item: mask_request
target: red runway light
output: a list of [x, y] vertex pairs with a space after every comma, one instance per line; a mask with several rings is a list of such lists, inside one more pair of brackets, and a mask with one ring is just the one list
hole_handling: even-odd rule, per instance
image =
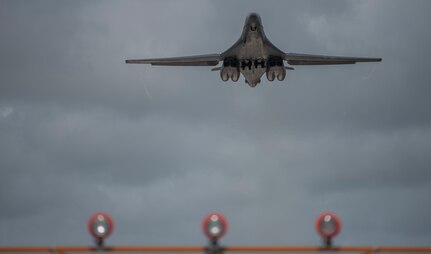
[[228, 226], [227, 220], [226, 219], [222, 214], [218, 213], [209, 213], [203, 220], [202, 224], [202, 228], [204, 233], [209, 239], [213, 241], [217, 241], [219, 239], [226, 233]]
[[102, 212], [99, 212], [94, 214], [89, 218], [88, 223], [88, 229], [90, 233], [96, 240], [100, 241], [108, 237], [112, 232], [114, 227], [114, 223], [112, 218], [107, 214]]
[[341, 222], [337, 215], [334, 214], [329, 212], [325, 212], [318, 217], [316, 223], [316, 229], [318, 233], [322, 238], [330, 240], [331, 239], [337, 235], [340, 231], [341, 227]]

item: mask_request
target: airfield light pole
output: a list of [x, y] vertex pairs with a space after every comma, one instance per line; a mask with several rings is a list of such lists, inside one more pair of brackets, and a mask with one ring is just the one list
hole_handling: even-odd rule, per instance
[[92, 235], [98, 248], [103, 248], [105, 238], [106, 238], [111, 235], [112, 232], [114, 227], [114, 222], [112, 218], [108, 214], [101, 212], [99, 212], [94, 214], [89, 218], [88, 223], [88, 230], [90, 234], [91, 235]]
[[224, 250], [219, 244], [219, 239], [224, 236], [227, 230], [228, 226], [227, 220], [222, 214], [218, 213], [210, 213], [203, 219], [202, 224], [202, 230], [209, 240], [209, 245], [206, 249], [206, 254], [223, 254]]
[[317, 233], [321, 236], [325, 247], [328, 248], [332, 247], [332, 239], [340, 232], [341, 228], [341, 221], [338, 217], [338, 216], [333, 213], [329, 212], [325, 212], [318, 216], [317, 220], [316, 221], [316, 229]]
[[88, 229], [90, 233], [95, 240], [96, 246], [70, 246], [42, 247], [0, 247], [0, 253], [54, 253], [58, 254], [100, 252], [139, 253], [194, 253], [217, 254], [224, 254], [224, 252], [257, 253], [284, 253], [299, 252], [304, 253], [331, 252], [360, 253], [368, 254], [375, 253], [431, 253], [431, 247], [397, 247], [341, 246], [332, 246], [332, 240], [340, 231], [341, 225], [341, 221], [335, 214], [327, 212], [320, 215], [316, 221], [316, 229], [318, 233], [322, 238], [324, 242], [324, 246], [228, 246], [219, 246], [219, 239], [227, 232], [228, 224], [226, 219], [221, 213], [211, 213], [204, 218], [202, 224], [202, 230], [209, 240], [209, 244], [207, 247], [197, 246], [105, 246], [104, 241], [112, 232], [114, 227], [114, 223], [112, 218], [108, 214], [99, 212], [90, 217], [88, 224]]

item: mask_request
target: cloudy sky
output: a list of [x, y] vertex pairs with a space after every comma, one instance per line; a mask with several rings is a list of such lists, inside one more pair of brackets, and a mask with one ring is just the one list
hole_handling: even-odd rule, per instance
[[[431, 56], [430, 1], [194, 1], [0, 1], [0, 245], [87, 245], [93, 243], [86, 230], [87, 219], [96, 211], [105, 211], [114, 217], [117, 228], [107, 243], [116, 245], [163, 244], [206, 244], [200, 229], [201, 220], [207, 212], [217, 211], [225, 213], [231, 228], [223, 240], [224, 244], [261, 244], [318, 245], [321, 241], [314, 231], [314, 222], [319, 213], [329, 210], [338, 214], [343, 222], [343, 230], [334, 243], [342, 245], [428, 245], [431, 241], [431, 88], [429, 62]], [[287, 52], [372, 57], [383, 57], [383, 62], [341, 66], [305, 66], [289, 72], [284, 82], [268, 82], [265, 77], [257, 88], [248, 88], [242, 77], [238, 83], [221, 81], [218, 73], [207, 67], [156, 67], [124, 64], [126, 58], [164, 57], [222, 52], [234, 43], [240, 35], [245, 17], [252, 11], [261, 15], [266, 34], [275, 45]]]

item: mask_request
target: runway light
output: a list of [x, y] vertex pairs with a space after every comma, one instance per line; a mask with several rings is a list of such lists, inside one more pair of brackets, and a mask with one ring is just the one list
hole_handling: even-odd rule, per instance
[[326, 246], [329, 247], [332, 245], [332, 238], [336, 236], [340, 231], [341, 227], [341, 222], [337, 215], [334, 214], [329, 212], [326, 212], [318, 216], [316, 223], [316, 229], [318, 233], [323, 239]]
[[202, 228], [204, 233], [214, 244], [226, 233], [228, 225], [226, 218], [221, 214], [219, 213], [211, 213], [206, 216], [203, 220], [202, 224]]
[[112, 219], [108, 214], [101, 212], [99, 212], [94, 214], [89, 218], [88, 223], [88, 229], [90, 233], [94, 238], [95, 239], [98, 246], [102, 246], [103, 244], [103, 240], [109, 236], [112, 232], [114, 227], [114, 224]]

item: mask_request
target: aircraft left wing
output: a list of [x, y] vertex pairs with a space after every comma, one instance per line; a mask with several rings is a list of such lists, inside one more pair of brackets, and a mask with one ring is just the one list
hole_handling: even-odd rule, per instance
[[220, 54], [209, 54], [205, 55], [186, 56], [182, 57], [163, 58], [145, 59], [132, 59], [126, 60], [126, 64], [146, 64], [166, 66], [214, 66], [218, 64], [221, 59]]
[[333, 56], [317, 55], [303, 54], [291, 53], [285, 53], [283, 57], [286, 62], [291, 65], [321, 65], [344, 64], [354, 64], [358, 62], [379, 62], [383, 59], [379, 58], [374, 58], [352, 57]]

